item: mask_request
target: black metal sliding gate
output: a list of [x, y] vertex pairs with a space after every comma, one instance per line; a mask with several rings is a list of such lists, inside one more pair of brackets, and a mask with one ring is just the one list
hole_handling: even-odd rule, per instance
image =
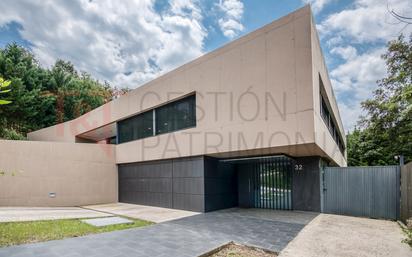
[[235, 164], [238, 172], [238, 199], [240, 207], [259, 208], [283, 210], [292, 210], [292, 178], [293, 160], [285, 156], [276, 156], [272, 157], [246, 158], [245, 159], [227, 160]]

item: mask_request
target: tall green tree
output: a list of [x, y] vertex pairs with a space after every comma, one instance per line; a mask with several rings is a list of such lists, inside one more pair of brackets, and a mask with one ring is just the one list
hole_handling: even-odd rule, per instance
[[6, 105], [2, 105], [0, 109], [0, 138], [24, 138], [25, 134], [31, 131], [73, 119], [111, 100], [114, 90], [106, 83], [102, 83], [92, 78], [88, 73], [79, 73], [71, 63], [58, 59], [51, 69], [46, 69], [40, 66], [38, 62], [30, 51], [16, 44], [11, 44], [0, 50], [0, 77], [10, 81], [8, 99], [12, 99], [12, 102]]
[[356, 129], [348, 135], [348, 160], [350, 165], [379, 165], [398, 164], [393, 156], [401, 154], [405, 156], [406, 161], [412, 161], [412, 35], [407, 39], [401, 35], [395, 40], [389, 42], [387, 52], [381, 57], [386, 61], [387, 71], [387, 76], [378, 82], [378, 87], [374, 92], [372, 98], [362, 102], [362, 107], [367, 114], [359, 121], [360, 129]]

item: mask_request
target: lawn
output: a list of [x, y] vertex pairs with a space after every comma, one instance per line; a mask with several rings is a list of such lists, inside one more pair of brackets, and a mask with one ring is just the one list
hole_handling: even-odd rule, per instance
[[99, 233], [145, 226], [152, 224], [151, 222], [141, 220], [133, 219], [134, 222], [129, 224], [121, 224], [102, 227], [96, 227], [82, 222], [78, 219], [66, 219], [64, 220], [31, 221], [27, 222], [14, 222], [0, 223], [0, 247], [15, 245], [20, 244], [37, 242], [53, 240], [71, 237], [75, 237]]

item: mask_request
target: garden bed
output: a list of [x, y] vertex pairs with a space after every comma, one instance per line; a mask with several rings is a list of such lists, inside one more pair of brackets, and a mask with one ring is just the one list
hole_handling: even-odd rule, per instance
[[201, 256], [202, 257], [274, 257], [279, 255], [277, 253], [258, 248], [237, 244], [232, 242], [230, 243], [222, 246], [206, 254]]

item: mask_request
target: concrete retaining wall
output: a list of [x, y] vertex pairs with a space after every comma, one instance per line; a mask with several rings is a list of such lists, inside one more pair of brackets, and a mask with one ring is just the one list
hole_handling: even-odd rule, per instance
[[110, 145], [65, 143], [59, 142], [44, 142], [0, 140], [0, 206], [74, 206], [118, 202], [118, 190], [117, 169], [115, 163], [115, 147]]

